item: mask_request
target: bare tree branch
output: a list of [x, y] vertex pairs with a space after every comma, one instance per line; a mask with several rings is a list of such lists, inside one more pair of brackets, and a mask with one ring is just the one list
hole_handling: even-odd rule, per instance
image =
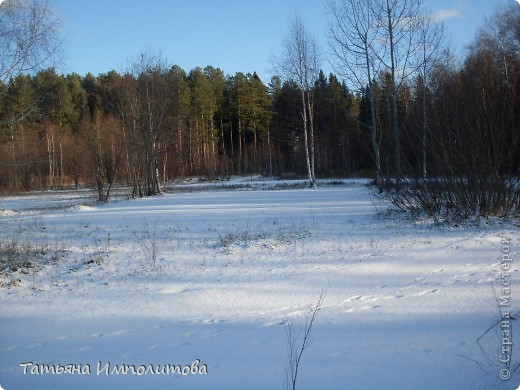
[[[296, 333], [294, 331], [292, 322], [288, 321], [285, 329], [288, 344], [287, 348], [288, 357], [287, 355], [288, 362], [285, 368], [287, 381], [287, 388], [290, 390], [295, 390], [300, 364], [304, 351], [309, 347], [311, 342], [310, 337], [313, 325], [324, 300], [324, 291], [322, 290], [316, 304], [313, 308], [310, 314], [306, 317], [303, 329], [303, 337], [301, 333], [302, 331], [301, 325]], [[299, 346], [298, 344], [301, 337], [301, 343]]]
[[59, 35], [61, 27], [61, 22], [50, 5], [48, 0], [5, 0], [0, 5], [0, 81], [4, 83], [22, 73], [34, 72], [46, 66], [55, 65], [61, 56], [62, 41]]

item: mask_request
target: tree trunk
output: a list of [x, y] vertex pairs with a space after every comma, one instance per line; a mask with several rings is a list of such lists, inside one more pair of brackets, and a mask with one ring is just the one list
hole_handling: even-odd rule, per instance
[[422, 113], [422, 173], [423, 179], [427, 179], [427, 138], [426, 105], [426, 88], [424, 84], [423, 88], [423, 92]]
[[272, 176], [273, 172], [272, 157], [271, 145], [270, 138], [270, 127], [268, 124], [267, 131], [267, 143], [268, 163], [268, 169], [267, 171], [269, 176]]
[[242, 176], [242, 131], [241, 110], [241, 105], [240, 98], [239, 96], [238, 109], [238, 137], [239, 145], [238, 166], [238, 174]]
[[304, 144], [304, 149], [305, 153], [306, 163], [309, 185], [311, 187], [314, 185], [312, 175], [309, 152], [308, 137], [308, 125], [306, 101], [305, 92], [302, 88], [301, 94], [302, 100], [302, 116], [303, 122]]
[[311, 181], [311, 186], [314, 187], [316, 179], [315, 174], [315, 155], [314, 132], [314, 114], [313, 105], [311, 99], [310, 91], [307, 91], [307, 105], [309, 114], [310, 144], [310, 166], [312, 182]]
[[55, 158], [54, 135], [54, 131], [52, 121], [50, 125], [50, 126], [47, 130], [47, 136], [46, 134], [47, 142], [48, 161], [49, 165], [49, 172], [50, 188], [53, 189], [54, 185], [54, 169], [55, 161], [54, 163]]
[[60, 160], [59, 179], [59, 188], [63, 190], [63, 149], [62, 145], [63, 141], [63, 136], [64, 135], [60, 136], [59, 143]]
[[11, 137], [12, 155], [12, 187], [15, 191], [17, 187], [17, 180], [16, 165], [15, 138], [14, 134], [15, 136], [14, 124], [9, 124], [9, 128], [11, 133]]
[[400, 139], [400, 132], [398, 116], [397, 94], [396, 75], [395, 52], [393, 30], [390, 16], [389, 14], [388, 29], [390, 45], [391, 68], [392, 98], [392, 117], [394, 133], [395, 151], [395, 163], [396, 187], [399, 188], [401, 183], [401, 162]]

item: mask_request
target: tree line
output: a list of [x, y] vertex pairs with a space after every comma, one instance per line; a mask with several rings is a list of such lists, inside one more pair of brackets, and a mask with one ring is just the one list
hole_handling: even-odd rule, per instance
[[[160, 193], [163, 184], [180, 177], [197, 176], [226, 179], [233, 175], [255, 174], [308, 177], [311, 186], [317, 177], [359, 175], [372, 176], [381, 189], [387, 189], [396, 204], [405, 208], [418, 208], [434, 213], [459, 207], [457, 213], [501, 213], [519, 209], [518, 181], [520, 164], [519, 119], [520, 96], [520, 7], [513, 5], [498, 11], [479, 31], [461, 63], [449, 52], [442, 24], [422, 9], [422, 0], [329, 0], [326, 5], [329, 24], [329, 47], [336, 72], [326, 75], [320, 70], [321, 50], [301, 19], [296, 17], [283, 37], [281, 54], [273, 60], [278, 75], [265, 84], [255, 72], [229, 75], [211, 66], [186, 71], [170, 63], [159, 53], [146, 52], [131, 60], [127, 71], [95, 75], [59, 74], [52, 67], [41, 69], [11, 42], [12, 57], [3, 57], [0, 69], [0, 187], [5, 191], [63, 187], [71, 185], [95, 184], [101, 201], [106, 201], [114, 184], [130, 185], [134, 197]], [[55, 22], [42, 26], [43, 32], [54, 32]], [[37, 7], [39, 0], [22, 0]], [[9, 42], [9, 33], [1, 36]], [[34, 50], [41, 56], [41, 47]]]
[[[122, 74], [112, 71], [98, 76], [60, 75], [52, 68], [40, 71], [33, 76], [21, 74], [1, 86], [0, 109], [3, 118], [1, 148], [0, 186], [5, 189], [60, 188], [94, 182], [100, 191], [100, 199], [108, 198], [110, 186], [116, 182], [132, 185], [134, 197], [159, 193], [161, 184], [185, 176], [203, 176], [212, 179], [248, 174], [283, 175], [300, 175], [305, 173], [303, 154], [299, 88], [296, 83], [275, 77], [266, 86], [255, 73], [226, 75], [219, 69], [211, 67], [193, 69], [188, 73], [178, 66], [167, 66], [160, 55], [142, 54], [135, 63], [132, 72]], [[363, 133], [354, 119], [358, 114], [361, 97], [353, 93], [333, 74], [326, 76], [322, 71], [313, 89], [317, 110], [316, 128], [319, 135], [316, 140], [317, 172], [321, 175], [348, 175], [362, 169], [371, 170]]]

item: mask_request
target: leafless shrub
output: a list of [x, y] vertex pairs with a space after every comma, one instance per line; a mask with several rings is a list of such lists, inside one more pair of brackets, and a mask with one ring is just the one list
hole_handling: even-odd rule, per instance
[[32, 242], [29, 241], [25, 242], [16, 238], [11, 238], [0, 243], [0, 286], [9, 288], [14, 287], [19, 287], [22, 282], [21, 275], [31, 275], [33, 276], [45, 266], [54, 264], [60, 260], [63, 250], [56, 245], [52, 246], [47, 244], [43, 244], [36, 241]]
[[495, 216], [504, 217], [516, 214], [520, 211], [520, 183], [518, 178], [510, 177], [480, 177], [476, 174], [472, 177], [451, 177], [447, 176], [428, 179], [419, 178], [411, 179], [404, 183], [399, 190], [390, 190], [386, 192], [392, 203], [400, 209], [417, 214], [424, 213], [429, 216], [451, 219], [467, 219], [471, 217], [484, 217]]
[[0, 243], [0, 262], [1, 272], [4, 273], [18, 272], [28, 274], [30, 269], [34, 267], [33, 262], [34, 258], [41, 256], [45, 253], [42, 248], [37, 248], [29, 244], [24, 244], [16, 240], [12, 240], [6, 243]]
[[89, 260], [86, 261], [85, 265], [93, 265], [91, 264], [101, 265], [104, 261], [104, 259], [109, 257], [112, 251], [111, 247], [112, 241], [110, 232], [105, 235], [99, 236], [94, 238], [95, 246], [92, 256]]
[[148, 265], [154, 270], [156, 270], [158, 266], [159, 246], [158, 242], [157, 225], [150, 226], [150, 224], [145, 220], [141, 230], [133, 233], [136, 240], [139, 245]]
[[295, 390], [301, 361], [304, 351], [310, 347], [311, 341], [310, 337], [314, 322], [322, 305], [324, 297], [324, 291], [322, 290], [317, 303], [311, 310], [310, 314], [307, 314], [304, 325], [300, 324], [296, 330], [293, 323], [288, 320], [285, 327], [287, 342], [287, 361], [285, 366], [286, 380], [286, 386], [288, 390]]
[[284, 223], [274, 219], [264, 224], [256, 226], [252, 226], [248, 223], [235, 232], [220, 233], [217, 245], [226, 249], [234, 245], [241, 245], [247, 247], [253, 244], [255, 241], [273, 239], [280, 243], [285, 243], [307, 238], [310, 234], [310, 230], [304, 223], [298, 224], [295, 223], [291, 224]]

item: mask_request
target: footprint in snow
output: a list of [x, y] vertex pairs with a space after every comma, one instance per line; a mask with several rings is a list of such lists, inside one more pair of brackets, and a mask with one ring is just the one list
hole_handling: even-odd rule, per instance
[[413, 295], [418, 296], [423, 296], [431, 294], [438, 292], [438, 290], [436, 289], [428, 289], [430, 290], [425, 290], [419, 293]]
[[383, 297], [383, 299], [389, 300], [390, 299], [396, 299], [403, 298], [404, 296], [403, 294], [398, 293], [389, 295]]
[[285, 326], [288, 322], [285, 320], [277, 320], [279, 321], [274, 321], [265, 323], [263, 326], [264, 327], [281, 326]]
[[367, 305], [359, 308], [351, 307], [345, 310], [345, 313], [351, 313], [358, 312], [367, 311], [379, 308], [381, 306], [377, 305]]
[[378, 305], [366, 305], [368, 306], [364, 306], [359, 309], [361, 311], [366, 311], [378, 308], [381, 306]]
[[360, 295], [356, 295], [346, 299], [345, 302], [349, 302], [361, 299], [364, 296]]
[[444, 284], [440, 284], [440, 286], [445, 287], [458, 283], [462, 282], [460, 281], [462, 280], [456, 279], [455, 280], [443, 283]]

